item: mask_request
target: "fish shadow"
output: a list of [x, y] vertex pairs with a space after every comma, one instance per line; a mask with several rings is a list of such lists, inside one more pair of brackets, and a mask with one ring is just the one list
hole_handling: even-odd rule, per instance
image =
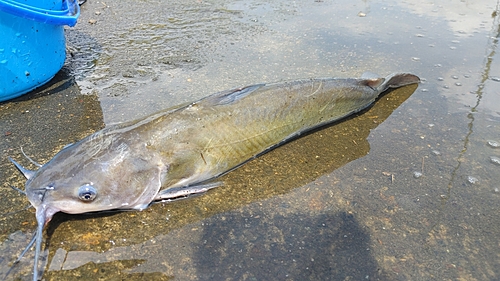
[[259, 214], [254, 211], [241, 214], [234, 212], [217, 215], [205, 229], [194, 257], [199, 280], [395, 280], [395, 278], [380, 268], [371, 252], [370, 241], [370, 235], [366, 227], [359, 224], [355, 215], [344, 212], [340, 212], [332, 214], [323, 214], [313, 217], [302, 214], [289, 214], [269, 216], [263, 213]]
[[110, 217], [123, 212], [128, 212], [128, 210], [108, 210], [106, 211], [92, 212], [80, 214], [68, 214], [60, 212], [56, 213], [46, 228], [47, 237], [45, 241], [47, 247], [50, 243], [50, 239], [61, 224], [71, 221], [82, 221], [90, 219], [94, 219]]

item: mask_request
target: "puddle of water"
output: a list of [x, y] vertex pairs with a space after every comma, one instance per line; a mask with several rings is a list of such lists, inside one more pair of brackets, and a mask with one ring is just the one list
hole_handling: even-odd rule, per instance
[[[49, 87], [40, 95], [0, 105], [1, 154], [0, 172], [4, 181], [1, 213], [10, 213], [28, 204], [24, 196], [11, 191], [9, 185], [21, 186], [24, 182], [5, 157], [21, 158], [19, 147], [44, 164], [59, 148], [106, 124], [124, 121], [222, 90], [256, 83], [325, 76], [358, 76], [366, 70], [385, 75], [399, 70], [418, 74], [424, 80], [414, 94], [407, 88], [390, 93], [364, 114], [292, 142], [224, 176], [225, 186], [190, 200], [155, 205], [145, 211], [91, 216], [57, 215], [47, 230], [48, 246], [44, 277], [51, 280], [85, 279], [217, 280], [221, 279], [414, 280], [446, 279], [491, 280], [500, 277], [497, 240], [500, 233], [499, 199], [499, 167], [500, 149], [491, 143], [500, 142], [497, 38], [499, 24], [497, 3], [482, 1], [452, 3], [438, 0], [418, 3], [387, 1], [312, 1], [305, 3], [277, 1], [214, 1], [163, 2], [159, 1], [86, 2], [78, 26], [66, 32], [71, 55], [65, 67], [75, 79], [61, 87]], [[6, 215], [1, 221], [0, 274], [4, 274], [28, 241], [35, 222], [31, 210]], [[30, 279], [33, 253], [29, 253], [9, 274], [8, 279]]]

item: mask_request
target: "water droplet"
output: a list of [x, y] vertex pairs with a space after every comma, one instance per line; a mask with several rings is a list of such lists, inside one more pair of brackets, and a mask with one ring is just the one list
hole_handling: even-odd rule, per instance
[[462, 86], [462, 83], [458, 82], [456, 82], [455, 85], [458, 86]]
[[417, 171], [413, 172], [413, 177], [417, 179], [421, 177], [422, 177], [423, 174], [420, 172]]
[[416, 57], [415, 57], [410, 58], [414, 61], [420, 61], [420, 58]]
[[438, 77], [437, 80], [440, 81], [444, 81], [444, 78], [442, 77]]
[[495, 189], [494, 187], [494, 192], [497, 193], [499, 193], [500, 191], [500, 190], [497, 186]]
[[490, 77], [490, 80], [497, 82], [500, 82], [500, 77], [492, 77], [494, 76]]
[[500, 143], [496, 141], [491, 140], [487, 142], [488, 146], [489, 146], [493, 148], [498, 148], [500, 147]]
[[471, 184], [476, 184], [480, 181], [478, 179], [472, 176], [468, 176], [467, 179], [467, 181]]
[[452, 75], [451, 78], [453, 79], [457, 79], [460, 78], [456, 75]]
[[441, 153], [437, 150], [432, 150], [432, 154], [436, 155], [437, 156], [441, 155]]
[[500, 165], [500, 158], [495, 156], [490, 156], [490, 162], [496, 165]]

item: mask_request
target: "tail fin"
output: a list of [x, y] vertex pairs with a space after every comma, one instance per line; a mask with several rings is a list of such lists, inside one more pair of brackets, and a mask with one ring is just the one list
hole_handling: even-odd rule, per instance
[[390, 88], [396, 88], [412, 84], [419, 83], [421, 79], [417, 76], [409, 73], [395, 73], [388, 75], [385, 79], [384, 83], [382, 83], [379, 87], [380, 92], [383, 92]]

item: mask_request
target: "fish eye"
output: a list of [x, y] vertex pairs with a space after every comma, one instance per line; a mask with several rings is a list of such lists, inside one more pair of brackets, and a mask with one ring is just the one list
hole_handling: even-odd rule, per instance
[[81, 186], [78, 191], [78, 195], [79, 199], [85, 202], [89, 202], [94, 200], [95, 199], [97, 195], [97, 191], [93, 186], [89, 184], [84, 184], [86, 185]]

